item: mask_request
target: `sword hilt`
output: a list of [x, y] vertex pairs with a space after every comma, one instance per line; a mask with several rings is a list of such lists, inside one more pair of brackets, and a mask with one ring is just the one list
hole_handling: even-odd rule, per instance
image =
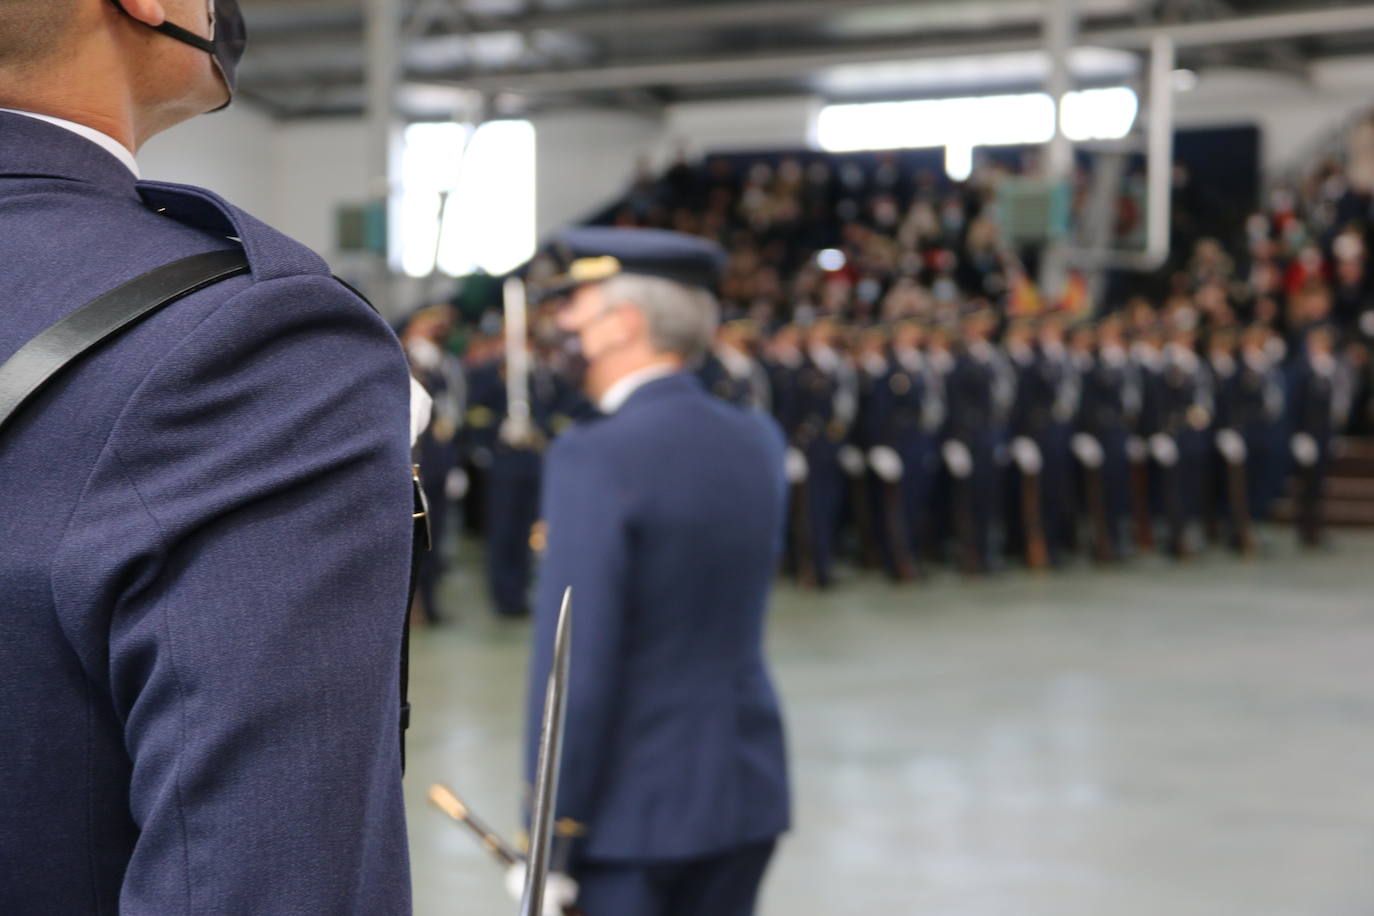
[[448, 787], [440, 783], [431, 785], [428, 795], [430, 801], [453, 820], [461, 824], [476, 836], [483, 847], [504, 865], [508, 867], [524, 861], [523, 857], [508, 843], [472, 813], [469, 807]]

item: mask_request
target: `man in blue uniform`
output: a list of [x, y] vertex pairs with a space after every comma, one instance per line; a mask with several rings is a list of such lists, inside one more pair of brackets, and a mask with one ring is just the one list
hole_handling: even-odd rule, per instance
[[[1107, 316], [1097, 326], [1097, 347], [1091, 362], [1081, 373], [1083, 385], [1077, 428], [1100, 448], [1100, 458], [1079, 459], [1084, 466], [1099, 465], [1096, 493], [1090, 493], [1090, 499], [1098, 501], [1102, 542], [1097, 546], [1102, 559], [1119, 559], [1126, 555], [1128, 542], [1124, 531], [1130, 511], [1131, 467], [1128, 444], [1141, 404], [1140, 384], [1124, 342], [1121, 320], [1115, 316]], [[1089, 444], [1088, 453], [1095, 452]]]
[[741, 916], [750, 914], [777, 837], [790, 826], [782, 715], [763, 656], [764, 618], [780, 553], [786, 492], [783, 436], [770, 417], [716, 399], [685, 369], [710, 343], [716, 308], [712, 293], [723, 257], [716, 245], [683, 235], [647, 230], [582, 229], [569, 232], [560, 240], [576, 287], [559, 323], [578, 338], [587, 364], [584, 387], [603, 415], [567, 432], [552, 445], [545, 465], [543, 507], [548, 546], [539, 575], [528, 723], [531, 773], [561, 594], [573, 589], [571, 676], [557, 813], [560, 826], [555, 852], [581, 886], [577, 905], [590, 916]]
[[1233, 425], [1245, 443], [1247, 455], [1246, 478], [1250, 516], [1258, 521], [1267, 521], [1270, 515], [1272, 479], [1285, 476], [1287, 449], [1273, 447], [1274, 441], [1283, 438], [1274, 431], [1281, 428], [1285, 409], [1284, 375], [1266, 348], [1270, 332], [1265, 326], [1256, 325], [1245, 329], [1241, 336], [1233, 405]]
[[446, 570], [444, 547], [449, 522], [448, 507], [456, 479], [461, 479], [461, 431], [465, 411], [466, 385], [461, 361], [446, 349], [456, 318], [454, 307], [445, 303], [420, 308], [405, 322], [400, 336], [410, 364], [412, 376], [431, 398], [433, 406], [430, 423], [421, 433], [413, 451], [428, 506], [431, 548], [421, 559], [413, 611], [431, 626], [443, 623], [447, 618], [439, 604], [439, 585]]
[[1196, 351], [1196, 332], [1186, 320], [1175, 324], [1170, 333], [1170, 341], [1164, 349], [1159, 386], [1160, 400], [1160, 429], [1155, 434], [1155, 441], [1166, 444], [1157, 459], [1164, 469], [1165, 511], [1170, 531], [1169, 551], [1176, 558], [1185, 558], [1194, 551], [1187, 532], [1200, 514], [1202, 477], [1209, 446], [1207, 434], [1212, 425], [1214, 402], [1209, 378]]
[[1335, 334], [1328, 326], [1316, 325], [1305, 332], [1303, 343], [1290, 371], [1288, 406], [1291, 454], [1296, 477], [1297, 527], [1300, 541], [1304, 546], [1317, 547], [1324, 543], [1324, 506], [1326, 479], [1330, 469], [1332, 442], [1344, 419], [1342, 405], [1338, 396], [1340, 367], [1334, 355]]
[[233, 83], [235, 5], [218, 1], [213, 29], [205, 0], [7, 0], [0, 10], [0, 288], [0, 362], [84, 303], [152, 269], [207, 251], [242, 248], [252, 271], [183, 298], [84, 359], [28, 404], [0, 436], [0, 911], [7, 915], [227, 913], [395, 914], [411, 911], [399, 749], [399, 660], [411, 546], [407, 366], [396, 337], [364, 302], [332, 278], [320, 258], [205, 190], [138, 181], [132, 151], [154, 133], [226, 102]]
[[507, 362], [503, 357], [475, 369], [470, 376], [473, 434], [485, 450], [486, 475], [484, 520], [488, 584], [495, 613], [502, 618], [521, 618], [529, 615], [529, 591], [533, 575], [533, 553], [540, 540], [538, 527], [541, 471], [546, 444], [570, 424], [573, 405], [569, 389], [548, 364], [534, 352], [528, 382], [529, 429], [517, 436], [509, 422]]
[[960, 567], [967, 573], [984, 573], [994, 570], [997, 509], [1000, 504], [998, 449], [1005, 439], [1006, 423], [1015, 395], [1015, 379], [1006, 359], [988, 340], [997, 322], [993, 313], [982, 304], [975, 304], [963, 318], [963, 345], [947, 381], [948, 398], [947, 439], [962, 447], [954, 451], [946, 446], [947, 460], [960, 492], [955, 499], [956, 529], [960, 529]]
[[734, 317], [723, 323], [717, 334], [715, 347], [706, 354], [696, 374], [706, 389], [721, 398], [736, 405], [768, 411], [772, 403], [767, 371], [754, 355], [753, 348], [756, 331], [754, 322], [746, 318]]
[[930, 536], [929, 511], [931, 492], [938, 469], [939, 455], [938, 432], [944, 421], [944, 396], [940, 379], [921, 351], [923, 328], [915, 318], [899, 320], [892, 334], [891, 359], [872, 360], [869, 369], [872, 382], [864, 415], [869, 462], [879, 480], [882, 495], [878, 517], [884, 560], [890, 573], [899, 579], [918, 574], [927, 551]]

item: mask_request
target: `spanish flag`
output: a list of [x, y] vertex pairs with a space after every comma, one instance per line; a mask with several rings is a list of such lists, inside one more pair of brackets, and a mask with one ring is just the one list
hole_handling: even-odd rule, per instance
[[1086, 276], [1080, 271], [1070, 271], [1066, 280], [1059, 304], [1060, 310], [1069, 317], [1076, 319], [1083, 319], [1091, 317], [1092, 311], [1092, 305], [1089, 288]]
[[1043, 309], [1043, 301], [1037, 286], [1024, 270], [1017, 269], [1011, 277], [1009, 301], [1009, 314], [1014, 317], [1033, 317], [1039, 315]]

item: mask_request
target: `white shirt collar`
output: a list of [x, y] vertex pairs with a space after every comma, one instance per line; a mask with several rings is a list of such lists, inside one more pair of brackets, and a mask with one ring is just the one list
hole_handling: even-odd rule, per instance
[[612, 385], [597, 402], [601, 414], [610, 415], [618, 411], [638, 389], [649, 383], [676, 373], [680, 371], [678, 367], [668, 363], [658, 363], [637, 370], [626, 375]]
[[925, 367], [925, 360], [920, 351], [915, 349], [904, 347], [894, 348], [894, 356], [904, 369], [910, 373], [918, 373], [923, 371]]
[[747, 356], [731, 348], [722, 346], [715, 349], [715, 355], [730, 376], [737, 380], [750, 378], [753, 370], [752, 360]]
[[808, 354], [816, 365], [824, 371], [833, 374], [838, 370], [840, 361], [838, 355], [835, 350], [827, 346], [815, 346], [808, 349]]
[[138, 179], [142, 178], [138, 165], [132, 152], [116, 140], [104, 133], [82, 124], [47, 115], [5, 108], [0, 108], [0, 112], [20, 115], [46, 122], [65, 129], [82, 137], [96, 144], [120, 161]]

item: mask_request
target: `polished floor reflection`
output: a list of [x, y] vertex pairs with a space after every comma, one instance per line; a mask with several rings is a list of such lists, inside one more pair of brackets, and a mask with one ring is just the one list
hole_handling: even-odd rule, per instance
[[[1018, 573], [975, 584], [948, 575], [917, 589], [897, 590], [878, 578], [857, 574], [822, 596], [780, 588], [771, 629], [774, 665], [786, 701], [795, 765], [798, 828], [784, 842], [764, 893], [763, 916], [864, 913], [905, 916], [1367, 916], [1374, 913], [1374, 536], [1345, 534], [1328, 553], [1297, 554], [1284, 532], [1272, 532], [1270, 555], [1250, 563], [1218, 554], [1179, 567], [1149, 558], [1121, 571], [1079, 570], [1041, 579]], [[412, 690], [415, 713], [408, 784], [417, 915], [513, 913], [496, 868], [469, 837], [424, 803], [431, 781], [446, 780], [495, 826], [515, 832], [526, 627], [489, 620], [473, 557], [467, 556], [447, 585], [456, 624], [415, 635]]]

